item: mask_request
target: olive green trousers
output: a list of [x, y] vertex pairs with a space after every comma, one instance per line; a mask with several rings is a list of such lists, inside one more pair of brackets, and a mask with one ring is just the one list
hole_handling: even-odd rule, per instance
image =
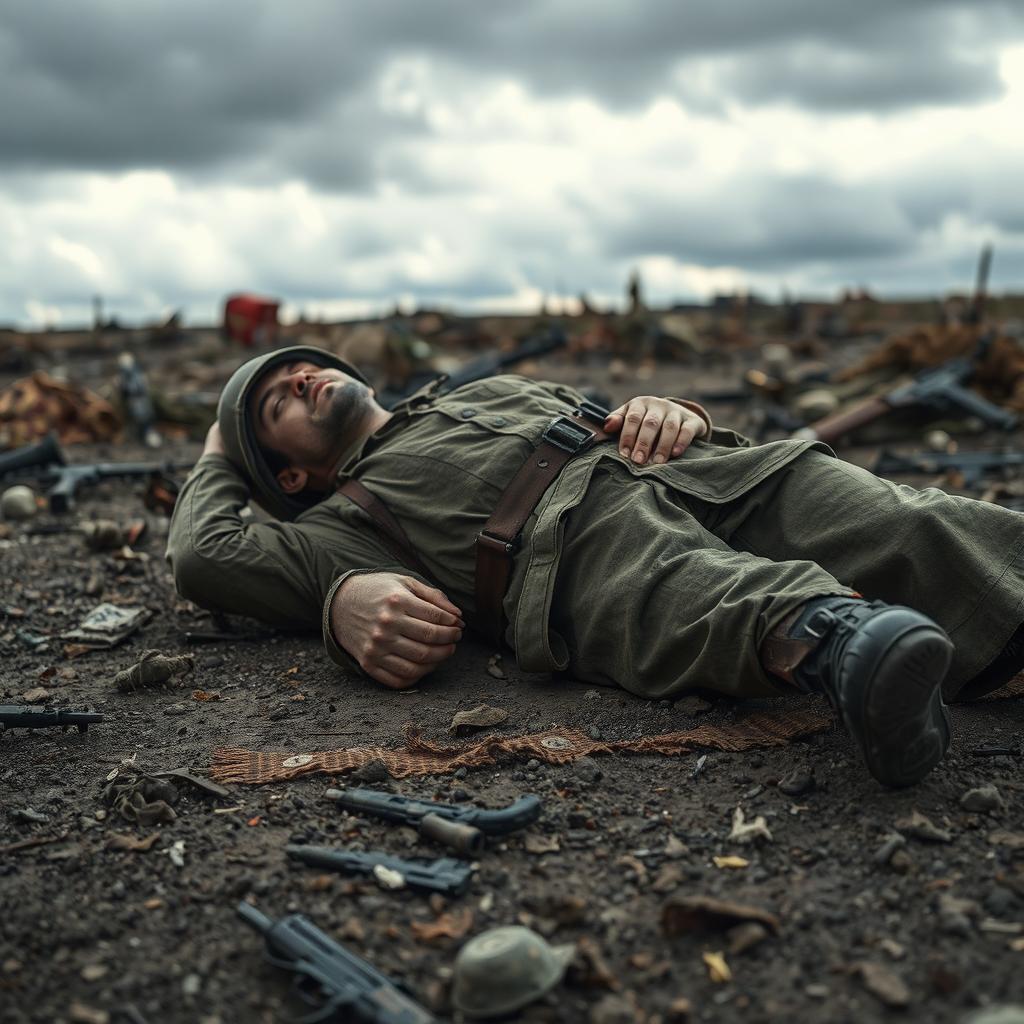
[[973, 499], [895, 484], [821, 452], [810, 450], [736, 500], [718, 504], [684, 495], [652, 478], [627, 479], [616, 465], [598, 467], [584, 503], [568, 517], [552, 610], [552, 627], [570, 651], [569, 673], [582, 680], [619, 686], [647, 698], [672, 697], [695, 688], [738, 696], [777, 694], [787, 686], [762, 670], [758, 651], [766, 635], [790, 612], [814, 596], [852, 594], [913, 607], [933, 618], [952, 638], [956, 653], [943, 691], [950, 696], [994, 659], [1024, 618], [1024, 515]]

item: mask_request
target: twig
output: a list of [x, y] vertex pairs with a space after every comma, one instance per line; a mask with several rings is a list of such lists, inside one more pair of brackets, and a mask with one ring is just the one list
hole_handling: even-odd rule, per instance
[[11, 853], [25, 849], [54, 843], [62, 841], [68, 837], [69, 833], [65, 832], [57, 836], [41, 837], [26, 839], [0, 847], [0, 855]]

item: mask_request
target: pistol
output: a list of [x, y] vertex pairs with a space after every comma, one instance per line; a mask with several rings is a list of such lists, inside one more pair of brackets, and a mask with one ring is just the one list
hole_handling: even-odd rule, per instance
[[541, 816], [541, 800], [535, 795], [525, 795], [507, 807], [495, 810], [484, 809], [468, 805], [456, 805], [430, 801], [422, 801], [394, 794], [367, 789], [352, 788], [347, 790], [328, 789], [325, 795], [349, 811], [371, 815], [417, 828], [421, 835], [442, 843], [460, 852], [477, 853], [483, 848], [485, 835], [504, 835], [529, 826]]
[[399, 873], [409, 887], [451, 896], [461, 894], [469, 885], [473, 869], [468, 862], [451, 858], [426, 859], [420, 858], [407, 859], [376, 852], [361, 852], [306, 845], [289, 844], [285, 848], [286, 855], [310, 866], [347, 873], [372, 875], [375, 867], [381, 866]]

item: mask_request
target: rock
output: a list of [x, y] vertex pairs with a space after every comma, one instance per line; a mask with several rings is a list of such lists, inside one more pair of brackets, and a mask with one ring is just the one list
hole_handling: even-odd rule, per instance
[[591, 1024], [635, 1024], [636, 1018], [636, 1008], [624, 997], [610, 992], [591, 1008], [589, 1018]]
[[980, 906], [976, 901], [957, 897], [950, 893], [939, 893], [937, 904], [941, 929], [944, 933], [966, 937], [971, 935], [974, 929], [972, 921], [980, 916]]
[[1005, 810], [1005, 803], [997, 788], [990, 784], [973, 789], [964, 793], [960, 800], [960, 806], [971, 813], [991, 813]]
[[906, 845], [906, 840], [903, 835], [897, 834], [890, 834], [882, 843], [872, 856], [873, 862], [880, 866], [889, 864], [897, 850]]
[[583, 756], [578, 759], [573, 765], [574, 774], [582, 781], [588, 784], [595, 784], [603, 778], [603, 772], [599, 765], [591, 757]]
[[728, 952], [732, 955], [739, 955], [754, 947], [768, 937], [768, 930], [758, 922], [750, 921], [739, 924], [726, 932], [729, 943]]
[[178, 716], [190, 714], [191, 710], [189, 706], [181, 703], [174, 703], [166, 706], [163, 710], [164, 715], [169, 716]]
[[813, 769], [798, 767], [793, 769], [778, 782], [778, 790], [790, 796], [799, 796], [814, 790], [816, 784]]
[[906, 836], [928, 842], [935, 842], [948, 843], [952, 841], [952, 837], [949, 832], [936, 826], [928, 818], [914, 809], [908, 817], [897, 821], [894, 826], [899, 832]]
[[379, 759], [374, 759], [354, 770], [349, 776], [351, 780], [363, 783], [380, 783], [389, 780], [390, 776], [384, 763]]
[[182, 993], [187, 998], [193, 998], [198, 995], [201, 989], [202, 980], [199, 974], [193, 973], [188, 973], [182, 981]]
[[651, 886], [652, 890], [657, 893], [668, 893], [678, 887], [684, 880], [684, 874], [680, 865], [674, 862], [666, 862], [661, 867]]
[[673, 704], [673, 710], [680, 713], [693, 716], [701, 714], [711, 710], [713, 706], [712, 703], [698, 696], [691, 695], [682, 697]]
[[997, 1007], [989, 1007], [971, 1015], [964, 1020], [962, 1024], [1024, 1024], [1024, 1006], [1016, 1005], [1008, 1005]]
[[38, 508], [35, 494], [29, 487], [22, 485], [16, 485], [5, 490], [0, 500], [0, 512], [4, 519], [11, 521], [22, 521], [32, 518], [36, 513]]
[[871, 962], [862, 962], [855, 965], [853, 969], [860, 977], [865, 987], [885, 1005], [891, 1008], [906, 1008], [910, 1003], [910, 991], [900, 977], [883, 965]]
[[485, 705], [480, 705], [475, 708], [456, 712], [448, 728], [449, 732], [457, 734], [461, 732], [490, 727], [504, 722], [509, 716], [507, 710]]

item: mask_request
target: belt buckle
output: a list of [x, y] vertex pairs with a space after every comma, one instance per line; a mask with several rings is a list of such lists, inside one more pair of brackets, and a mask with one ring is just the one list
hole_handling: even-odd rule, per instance
[[837, 620], [836, 615], [830, 610], [826, 608], [819, 608], [812, 614], [803, 627], [804, 631], [814, 638], [819, 640], [828, 632]]
[[578, 404], [578, 415], [587, 420], [593, 423], [599, 428], [603, 428], [610, 411], [599, 404], [589, 399], [585, 399]]
[[551, 444], [571, 454], [575, 454], [585, 449], [594, 439], [594, 433], [577, 420], [567, 416], [558, 416], [551, 422], [542, 435], [542, 440]]

